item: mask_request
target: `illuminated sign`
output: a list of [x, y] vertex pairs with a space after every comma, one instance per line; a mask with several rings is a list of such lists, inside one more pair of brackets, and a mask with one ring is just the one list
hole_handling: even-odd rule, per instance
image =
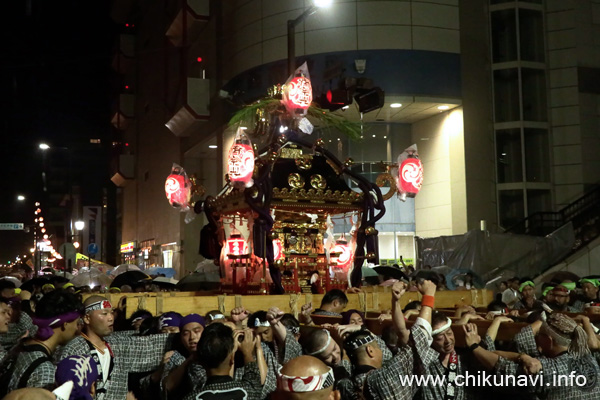
[[120, 247], [120, 253], [132, 253], [134, 250], [136, 246], [136, 242], [134, 241], [135, 242], [130, 242], [121, 244]]

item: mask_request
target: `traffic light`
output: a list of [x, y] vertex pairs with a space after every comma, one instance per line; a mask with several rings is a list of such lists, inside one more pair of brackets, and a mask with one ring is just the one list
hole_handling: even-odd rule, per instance
[[352, 103], [352, 95], [350, 91], [345, 89], [332, 89], [334, 90], [329, 90], [321, 96], [319, 103], [322, 109], [323, 108], [331, 111], [335, 111], [344, 107]]
[[358, 89], [354, 97], [358, 105], [360, 113], [366, 113], [383, 107], [385, 102], [385, 94], [383, 90], [379, 87], [375, 87], [371, 89]]

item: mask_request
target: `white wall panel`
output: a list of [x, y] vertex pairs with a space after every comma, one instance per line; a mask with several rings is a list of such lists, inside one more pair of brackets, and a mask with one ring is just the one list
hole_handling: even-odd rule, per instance
[[412, 33], [410, 26], [358, 26], [358, 47], [360, 50], [381, 49], [412, 49], [412, 41], [411, 37]]
[[357, 6], [358, 10], [357, 15], [359, 25], [411, 25], [411, 12], [410, 14], [411, 3], [406, 1], [372, 1], [370, 2], [359, 2]]
[[453, 30], [435, 28], [425, 27], [419, 27], [413, 26], [413, 49], [436, 51], [455, 53], [460, 53], [460, 39], [459, 31]]
[[357, 45], [356, 41], [357, 35], [357, 31], [356, 27], [346, 27], [344, 28], [334, 28], [315, 31], [309, 31], [305, 32], [305, 48], [306, 54], [323, 53], [331, 52], [357, 50]]
[[429, 3], [421, 3], [416, 1], [412, 3], [412, 24], [416, 26], [434, 27], [459, 30], [459, 22], [458, 7], [446, 6]]

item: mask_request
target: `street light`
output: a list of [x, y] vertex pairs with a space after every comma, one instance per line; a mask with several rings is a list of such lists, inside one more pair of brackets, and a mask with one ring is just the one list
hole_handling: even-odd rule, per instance
[[17, 198], [18, 201], [23, 201], [25, 200], [25, 196], [23, 195], [18, 195]]
[[79, 220], [77, 221], [76, 221], [74, 225], [75, 225], [75, 229], [78, 231], [80, 231], [84, 229], [85, 225], [84, 221]]
[[44, 167], [42, 174], [43, 191], [47, 193], [46, 165], [46, 153], [54, 150], [58, 151], [60, 150], [65, 151], [68, 163], [66, 174], [67, 182], [66, 193], [68, 200], [64, 203], [67, 209], [66, 212], [64, 228], [64, 239], [66, 243], [71, 241], [70, 229], [69, 225], [71, 222], [73, 199], [72, 176], [72, 159], [71, 149], [63, 146], [51, 146], [46, 143], [41, 143], [37, 146], [43, 151], [43, 157]]
[[300, 16], [293, 20], [288, 20], [287, 24], [288, 30], [288, 75], [292, 75], [295, 70], [295, 27], [302, 22], [309, 16], [315, 13], [320, 8], [327, 8], [332, 4], [332, 0], [313, 0], [313, 5], [303, 12]]

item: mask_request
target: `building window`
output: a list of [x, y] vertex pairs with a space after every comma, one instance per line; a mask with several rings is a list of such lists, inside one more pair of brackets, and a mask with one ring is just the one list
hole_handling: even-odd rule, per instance
[[519, 28], [520, 60], [524, 61], [541, 62], [545, 62], [543, 19], [541, 11], [519, 8]]
[[522, 68], [521, 70], [522, 80], [523, 120], [528, 121], [547, 121], [546, 83], [545, 71], [541, 69]]
[[524, 128], [525, 155], [526, 165], [526, 180], [529, 182], [550, 182], [550, 164], [549, 153], [550, 149], [549, 144], [549, 135], [547, 130], [543, 129]]
[[525, 207], [523, 190], [519, 189], [517, 190], [503, 190], [499, 191], [499, 211], [500, 225], [505, 228], [509, 228], [524, 219], [524, 207]]
[[496, 131], [496, 143], [497, 155], [496, 154], [497, 163], [498, 183], [510, 183], [523, 181], [522, 160], [521, 139], [520, 128]]
[[[387, 171], [386, 166], [379, 162], [365, 162], [358, 164], [351, 167], [351, 171], [356, 174], [362, 176], [366, 179], [371, 182], [375, 182], [378, 176], [383, 173]], [[357, 183], [353, 180], [349, 179], [350, 187], [353, 189], [357, 189], [358, 187]]]
[[163, 250], [163, 267], [166, 268], [173, 268], [173, 250]]
[[517, 68], [495, 70], [494, 72], [495, 122], [507, 122], [520, 120], [520, 114], [519, 109], [520, 105], [519, 98], [519, 78]]
[[517, 36], [516, 13], [515, 9], [510, 9], [506, 10], [502, 10], [491, 12], [492, 46], [493, 62], [498, 63], [516, 61], [518, 56], [517, 45]]
[[551, 190], [527, 190], [527, 202], [528, 216], [538, 212], [542, 212], [547, 211], [551, 209]]

